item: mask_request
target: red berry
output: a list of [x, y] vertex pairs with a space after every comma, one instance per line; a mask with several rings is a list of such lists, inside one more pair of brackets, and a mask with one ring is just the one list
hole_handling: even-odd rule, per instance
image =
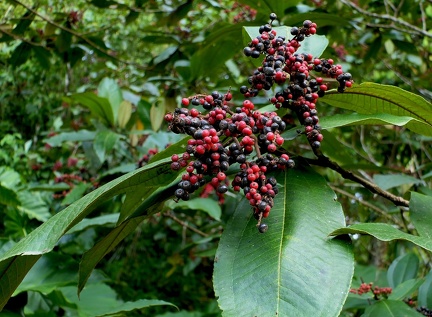
[[187, 98], [183, 98], [181, 102], [183, 106], [188, 107], [190, 103], [190, 100]]

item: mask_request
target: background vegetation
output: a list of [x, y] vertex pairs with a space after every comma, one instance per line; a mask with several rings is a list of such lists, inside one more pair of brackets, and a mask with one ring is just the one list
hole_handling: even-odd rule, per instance
[[[350, 109], [349, 101], [335, 97], [319, 105], [321, 117], [328, 118], [322, 150], [328, 158], [384, 190], [407, 201], [415, 197], [417, 206], [427, 215], [432, 197], [431, 68], [432, 36], [431, 32], [432, 3], [424, 0], [380, 1], [203, 1], [103, 0], [49, 1], [10, 0], [0, 3], [0, 213], [0, 256], [56, 214], [85, 195], [121, 176], [125, 178], [138, 168], [163, 157], [159, 153], [182, 137], [168, 132], [162, 116], [178, 106], [182, 97], [217, 90], [225, 93], [231, 86], [235, 102], [243, 102], [237, 87], [245, 84], [255, 65], [241, 53], [248, 39], [242, 39], [243, 27], [267, 24], [269, 12], [278, 13], [280, 25], [295, 26], [308, 19], [318, 23], [318, 34], [327, 36], [329, 43], [322, 56], [333, 59], [351, 73], [357, 84], [371, 82], [399, 87], [412, 93], [408, 99], [413, 105], [411, 117], [391, 118], [358, 106]], [[212, 278], [219, 238], [238, 207], [241, 196], [228, 193], [224, 204], [218, 205], [215, 193], [206, 193], [189, 203], [176, 204], [170, 199], [158, 205], [153, 215], [129, 225], [135, 229], [114, 247], [109, 248], [90, 277], [78, 300], [76, 293], [79, 265], [83, 254], [115, 229], [119, 214], [130, 206], [120, 192], [98, 206], [88, 218], [69, 226], [53, 250], [42, 257], [30, 271], [0, 314], [7, 316], [92, 316], [116, 313], [156, 316], [221, 316], [214, 292]], [[431, 218], [421, 218], [417, 226], [409, 209], [374, 193], [330, 168], [314, 166], [311, 179], [319, 173], [336, 193], [348, 225], [359, 223], [387, 223], [405, 233], [429, 237], [427, 241], [396, 240], [375, 234], [358, 236], [372, 229], [359, 227], [351, 232], [356, 265], [352, 287], [358, 289], [362, 282], [394, 288], [406, 282], [399, 295], [385, 301], [350, 293], [341, 312], [342, 316], [385, 316], [380, 309], [386, 305], [400, 311], [410, 306], [432, 308], [431, 241]], [[312, 160], [316, 157], [304, 141], [295, 137], [289, 144], [290, 154]], [[4, 304], [8, 291], [8, 281], [2, 276], [0, 280]], [[146, 172], [143, 183], [152, 181], [161, 173]], [[352, 110], [359, 113], [358, 120], [343, 121]], [[256, 105], [267, 106], [268, 98], [262, 96], [254, 100]], [[133, 187], [137, 193], [151, 191], [150, 186]], [[389, 89], [389, 100], [395, 100], [395, 90]], [[400, 98], [398, 109], [408, 104]], [[320, 199], [305, 195], [304, 201]], [[425, 105], [422, 113], [416, 106]], [[409, 314], [418, 315], [414, 308]]]

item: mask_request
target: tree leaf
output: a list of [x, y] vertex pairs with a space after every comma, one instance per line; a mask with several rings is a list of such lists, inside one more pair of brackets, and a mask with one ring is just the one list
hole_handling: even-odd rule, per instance
[[28, 191], [18, 191], [18, 197], [21, 204], [18, 208], [21, 212], [25, 213], [31, 219], [36, 219], [42, 222], [47, 221], [51, 216], [48, 205], [41, 197], [40, 193], [32, 193]]
[[94, 140], [95, 136], [96, 136], [96, 132], [83, 129], [76, 132], [66, 132], [60, 133], [49, 138], [44, 139], [44, 142], [48, 143], [50, 146], [54, 147], [58, 146], [62, 146], [64, 142], [77, 142], [90, 141]]
[[152, 129], [155, 131], [159, 130], [163, 122], [165, 113], [166, 113], [166, 105], [165, 100], [153, 104], [150, 110], [150, 116]]
[[123, 101], [123, 97], [122, 92], [116, 81], [116, 80], [108, 78], [103, 78], [98, 87], [98, 96], [104, 98], [108, 99], [111, 109], [113, 116], [113, 122], [116, 123], [117, 121], [120, 105]]
[[414, 122], [408, 127], [414, 132], [428, 136], [432, 135], [432, 105], [423, 98], [417, 95], [394, 86], [371, 83], [362, 83], [346, 90], [344, 93], [338, 93], [335, 91], [329, 91], [322, 99], [322, 101], [332, 106], [350, 110], [363, 114], [373, 114], [384, 113], [392, 115], [406, 117], [412, 117], [424, 123], [422, 124], [417, 124]]
[[118, 126], [121, 128], [125, 128], [131, 117], [132, 113], [132, 106], [131, 102], [127, 101], [128, 100], [123, 100], [120, 105], [119, 107], [118, 118]]
[[410, 307], [402, 301], [390, 300], [384, 300], [376, 303], [372, 305], [367, 307], [362, 317], [377, 317], [375, 316], [384, 317], [419, 317], [423, 315], [419, 313], [414, 309]]
[[105, 161], [105, 154], [113, 149], [119, 139], [123, 137], [123, 136], [113, 132], [109, 130], [103, 130], [105, 131], [98, 132], [96, 135], [93, 145], [95, 151], [101, 163]]
[[220, 217], [222, 212], [221, 207], [216, 201], [208, 198], [195, 198], [188, 201], [180, 201], [177, 203], [173, 201], [169, 202], [168, 206], [174, 210], [200, 210], [206, 212], [210, 216], [215, 219], [220, 221]]
[[132, 302], [123, 302], [117, 299], [117, 295], [115, 291], [107, 285], [100, 283], [87, 285], [81, 294], [79, 299], [76, 293], [76, 288], [72, 286], [64, 287], [60, 288], [65, 297], [68, 301], [77, 304], [78, 316], [95, 316], [120, 315], [125, 316], [124, 312], [131, 311], [157, 305], [169, 305], [176, 307], [174, 304], [160, 300], [149, 300], [143, 299]]
[[14, 50], [12, 54], [9, 59], [9, 63], [16, 68], [17, 67], [25, 63], [29, 57], [31, 52], [31, 45], [25, 42], [21, 42]]
[[419, 235], [426, 238], [432, 240], [432, 197], [420, 194], [415, 192], [411, 192], [410, 205], [410, 217]]
[[69, 234], [81, 231], [94, 226], [103, 226], [108, 227], [106, 226], [110, 224], [115, 225], [117, 222], [119, 217], [119, 213], [115, 213], [113, 214], [109, 214], [87, 219], [84, 219], [69, 230], [66, 234]]
[[430, 128], [428, 124], [424, 122], [414, 118], [405, 116], [397, 116], [384, 113], [366, 114], [353, 113], [351, 114], [338, 114], [324, 117], [320, 119], [320, 123], [323, 129], [329, 129], [337, 127], [359, 125], [385, 125], [406, 126], [409, 130], [415, 129], [419, 126], [423, 126], [423, 127], [426, 132]]
[[354, 263], [351, 244], [345, 240], [328, 240], [328, 233], [345, 222], [342, 209], [335, 199], [335, 194], [327, 185], [325, 180], [311, 169], [298, 164], [296, 168], [277, 175], [280, 190], [270, 215], [265, 221], [270, 226], [266, 234], [260, 234], [256, 228], [256, 223], [247, 200], [243, 198], [223, 232], [216, 255], [214, 275], [214, 289], [224, 316], [318, 316], [338, 316], [348, 293], [354, 269]]
[[387, 189], [398, 187], [403, 185], [407, 185], [411, 186], [414, 184], [422, 184], [423, 182], [422, 180], [408, 175], [402, 174], [391, 174], [385, 175], [379, 174], [375, 174], [373, 177], [374, 182], [380, 187], [384, 190], [389, 190]]
[[29, 234], [6, 252], [0, 256], [0, 309], [5, 305], [8, 299], [24, 277], [40, 256], [51, 251], [54, 247], [59, 239], [71, 228], [78, 223], [100, 204], [110, 198], [126, 192], [131, 188], [140, 184], [147, 184], [150, 186], [169, 184], [178, 176], [171, 171], [169, 159], [149, 164], [142, 168], [118, 178], [93, 191], [55, 215]]
[[424, 283], [419, 287], [418, 298], [418, 304], [419, 306], [428, 307], [428, 308], [432, 307], [432, 270], [426, 275], [426, 279]]
[[390, 301], [391, 300], [402, 300], [408, 297], [414, 293], [425, 280], [426, 279], [411, 279], [403, 282], [396, 287], [389, 296]]
[[91, 92], [87, 92], [81, 93], [74, 94], [69, 97], [73, 102], [79, 103], [83, 106], [88, 108], [91, 112], [95, 116], [100, 118], [106, 125], [110, 126], [114, 126], [114, 115], [110, 104], [107, 98], [100, 97], [95, 94]]
[[415, 278], [417, 275], [419, 264], [419, 259], [415, 254], [411, 253], [406, 254], [402, 255], [395, 259], [391, 264], [387, 272], [387, 277], [390, 287], [394, 288], [403, 282]]
[[7, 205], [14, 207], [18, 206], [21, 204], [18, 198], [16, 192], [8, 188], [1, 186], [1, 183], [0, 185], [0, 204]]
[[383, 223], [358, 223], [345, 228], [340, 228], [330, 233], [331, 236], [335, 236], [345, 234], [367, 234], [373, 236], [378, 239], [382, 241], [405, 240], [413, 243], [427, 250], [432, 251], [432, 240], [425, 237], [411, 235], [401, 231], [395, 228], [389, 224]]

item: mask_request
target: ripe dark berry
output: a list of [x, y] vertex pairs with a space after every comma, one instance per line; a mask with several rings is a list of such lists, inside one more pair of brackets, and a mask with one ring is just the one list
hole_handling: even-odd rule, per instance
[[276, 19], [277, 19], [277, 15], [274, 13], [270, 13], [269, 17], [271, 21], [272, 21]]
[[264, 223], [261, 223], [258, 227], [259, 232], [261, 233], [265, 233], [268, 229], [268, 225]]

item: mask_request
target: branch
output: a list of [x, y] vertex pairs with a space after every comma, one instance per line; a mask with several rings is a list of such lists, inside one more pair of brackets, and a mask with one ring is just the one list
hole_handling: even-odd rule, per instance
[[68, 33], [69, 33], [82, 40], [99, 52], [119, 62], [127, 65], [131, 65], [137, 68], [141, 69], [145, 69], [144, 67], [138, 64], [118, 58], [111, 53], [92, 41], [81, 34], [60, 24], [59, 24], [45, 16], [37, 12], [37, 11], [23, 3], [18, 0], [10, 0], [25, 8], [48, 23]]
[[165, 212], [167, 213], [163, 213], [163, 215], [172, 219], [176, 222], [183, 226], [184, 227], [204, 237], [208, 237], [208, 234], [205, 233], [201, 231], [200, 230], [190, 226], [186, 223], [179, 219], [171, 213], [169, 212]]
[[[403, 26], [409, 30], [403, 30], [404, 32], [408, 32], [408, 33], [421, 35], [423, 36], [432, 38], [432, 34], [405, 21], [396, 17], [387, 14], [383, 14], [383, 15], [370, 12], [361, 8], [354, 3], [348, 0], [341, 0], [341, 2], [348, 6], [349, 6], [358, 12], [366, 16], [376, 18], [383, 20], [387, 20], [399, 25]], [[388, 26], [386, 27], [390, 27], [392, 26]], [[385, 26], [380, 26], [383, 27]]]
[[50, 48], [48, 48], [40, 43], [33, 42], [24, 38], [21, 37], [13, 33], [7, 31], [3, 28], [0, 27], [0, 32], [15, 39], [26, 43], [33, 46], [37, 46], [45, 48], [46, 50], [50, 50]]
[[327, 167], [339, 173], [343, 178], [351, 180], [362, 185], [367, 189], [374, 193], [387, 199], [391, 201], [398, 206], [409, 207], [409, 201], [402, 198], [382, 189], [375, 184], [349, 171], [344, 169], [336, 163], [332, 161], [321, 153], [314, 153], [319, 154], [317, 159], [305, 159], [309, 164], [323, 167]]

